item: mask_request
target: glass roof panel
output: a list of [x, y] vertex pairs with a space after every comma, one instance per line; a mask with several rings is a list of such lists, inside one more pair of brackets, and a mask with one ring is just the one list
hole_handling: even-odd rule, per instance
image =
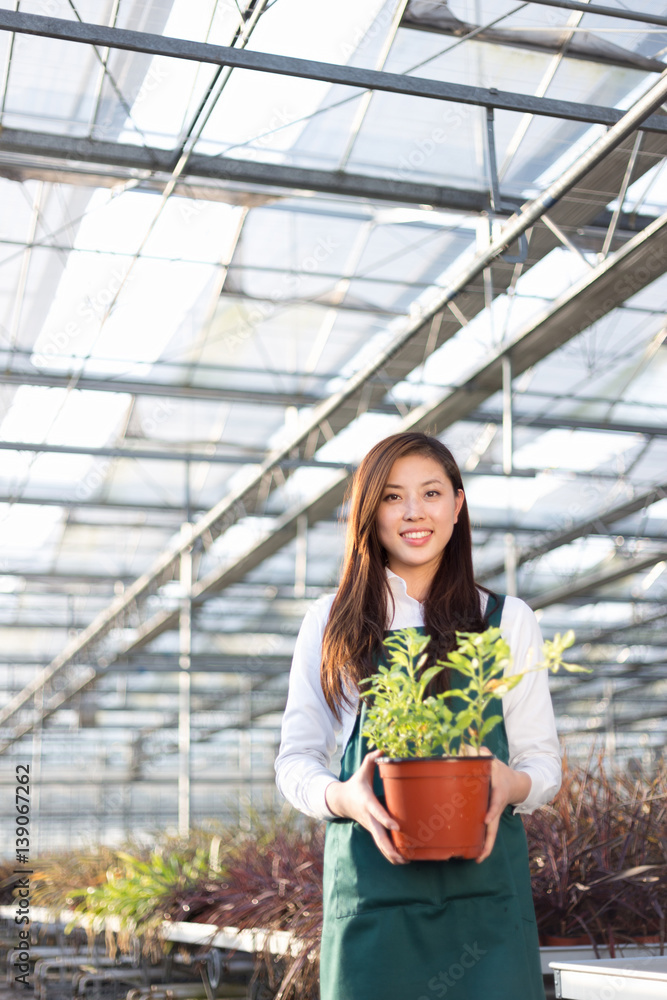
[[4, 503], [0, 505], [0, 541], [5, 569], [9, 567], [34, 571], [42, 568], [48, 571], [53, 553], [61, 535], [63, 519], [63, 512], [61, 508], [29, 505], [15, 505]]
[[552, 468], [591, 471], [607, 463], [611, 457], [620, 457], [625, 452], [642, 444], [643, 440], [639, 435], [617, 434], [578, 430], [553, 429], [539, 436], [532, 442], [518, 449], [514, 455], [514, 463], [517, 468]]
[[[240, 209], [225, 205], [207, 203], [203, 213], [199, 204], [192, 216], [187, 214], [188, 199], [178, 199], [159, 213], [160, 203], [154, 196], [130, 193], [111, 199], [100, 191], [82, 222], [76, 240], [77, 249], [92, 250], [100, 233], [96, 253], [70, 255], [53, 304], [36, 343], [33, 362], [40, 367], [70, 367], [72, 358], [86, 359], [86, 371], [124, 373], [143, 371], [146, 363], [156, 360], [186, 322], [194, 322], [199, 309], [205, 316], [218, 275], [213, 261], [224, 261], [229, 255], [238, 231]], [[185, 257], [196, 252], [199, 263], [174, 260], [174, 256]], [[134, 259], [132, 255], [144, 247], [154, 257]]]
[[[4, 109], [4, 126], [17, 128], [28, 125], [35, 130], [81, 135], [87, 131], [95, 109], [95, 81], [99, 73], [99, 65], [91, 49], [74, 42], [65, 42], [38, 36], [30, 37], [18, 35], [12, 49]], [[37, 65], [40, 69], [39, 75], [34, 72]]]
[[342, 0], [334, 6], [320, 8], [316, 18], [309, 0], [281, 0], [279, 9], [271, 10], [272, 4], [253, 33], [250, 49], [332, 63], [346, 63], [351, 56], [372, 58], [375, 50], [380, 46], [389, 26], [393, 4], [390, 0]]

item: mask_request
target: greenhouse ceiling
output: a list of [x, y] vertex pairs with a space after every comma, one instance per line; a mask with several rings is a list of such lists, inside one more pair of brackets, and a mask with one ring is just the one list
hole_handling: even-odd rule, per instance
[[314, 5], [299, 0], [18, 0], [0, 3], [0, 636], [0, 747], [11, 763], [30, 762], [37, 792], [42, 846], [236, 813], [274, 801], [272, 769], [294, 637], [310, 601], [334, 588], [342, 549], [341, 510], [350, 473], [372, 442], [404, 427], [435, 432], [452, 448], [462, 467], [474, 526], [477, 575], [486, 585], [522, 596], [538, 612], [545, 637], [574, 626], [579, 660], [595, 667], [583, 680], [553, 679], [560, 730], [574, 756], [598, 746], [648, 765], [663, 753], [667, 736], [667, 323], [667, 77], [667, 5], [531, 0], [344, 0]]

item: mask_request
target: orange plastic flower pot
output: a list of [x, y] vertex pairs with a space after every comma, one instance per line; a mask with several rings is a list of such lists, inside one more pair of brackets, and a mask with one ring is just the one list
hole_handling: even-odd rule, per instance
[[391, 832], [393, 842], [400, 854], [408, 860], [444, 860], [455, 857], [474, 859], [481, 854], [485, 837], [485, 817], [489, 805], [492, 756], [478, 757], [457, 757], [400, 759], [378, 758], [378, 765], [384, 788], [387, 810], [399, 824], [400, 830]]

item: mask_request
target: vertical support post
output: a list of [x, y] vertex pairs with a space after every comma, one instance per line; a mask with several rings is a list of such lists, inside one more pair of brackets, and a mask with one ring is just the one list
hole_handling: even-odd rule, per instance
[[606, 723], [605, 746], [605, 752], [610, 755], [609, 759], [612, 759], [616, 752], [616, 737], [614, 696], [615, 686], [613, 678], [606, 681], [604, 687], [604, 697], [606, 701]]
[[[502, 358], [502, 385], [503, 407], [502, 442], [502, 462], [504, 475], [511, 476], [513, 469], [513, 420], [512, 397], [512, 365], [510, 356], [506, 355]], [[507, 532], [504, 537], [505, 547], [505, 587], [507, 595], [516, 596], [517, 591], [516, 566], [516, 550], [515, 537], [512, 532]]]
[[251, 826], [252, 798], [252, 785], [250, 779], [252, 771], [252, 740], [250, 729], [252, 722], [253, 679], [249, 676], [239, 677], [239, 697], [241, 708], [239, 720], [238, 743], [238, 768], [239, 778], [238, 817], [239, 829], [250, 832]]
[[513, 470], [513, 419], [512, 396], [512, 367], [511, 358], [505, 354], [502, 359], [502, 388], [503, 410], [502, 439], [502, 453], [503, 473], [507, 476], [511, 475]]
[[31, 837], [31, 853], [35, 856], [39, 855], [40, 846], [41, 824], [40, 818], [41, 804], [40, 798], [41, 786], [41, 776], [43, 752], [43, 717], [44, 687], [40, 686], [34, 696], [35, 723], [33, 732], [31, 770], [30, 775], [31, 823], [30, 821]]
[[486, 123], [487, 151], [489, 175], [489, 191], [491, 208], [494, 213], [501, 211], [502, 199], [500, 193], [497, 166], [497, 160], [495, 140], [494, 115], [494, 109], [491, 107], [486, 107]]
[[298, 515], [296, 527], [295, 579], [294, 586], [294, 597], [298, 599], [304, 599], [306, 591], [307, 563], [307, 542], [308, 520], [307, 514]]
[[185, 502], [186, 522], [189, 523], [192, 521], [191, 506], [191, 463], [187, 460], [185, 463]]
[[[180, 837], [188, 837], [190, 829], [191, 793], [191, 669], [192, 637], [192, 580], [193, 570], [192, 545], [188, 545], [182, 552], [180, 560], [180, 576], [181, 592], [179, 622], [179, 699], [178, 722], [178, 754], [179, 758], [178, 779], [178, 832]], [[181, 531], [184, 542], [191, 538], [193, 526], [189, 522], [182, 525]]]
[[504, 534], [505, 550], [505, 590], [507, 595], [512, 596], [517, 596], [517, 583], [516, 574], [517, 570], [516, 549], [515, 536], [511, 531]]

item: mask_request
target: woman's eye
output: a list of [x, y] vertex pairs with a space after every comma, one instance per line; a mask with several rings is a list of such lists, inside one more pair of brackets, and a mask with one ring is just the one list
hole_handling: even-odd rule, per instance
[[384, 497], [384, 500], [390, 500], [398, 498], [398, 494], [389, 494]]
[[431, 491], [427, 491], [427, 496], [438, 496], [440, 495], [439, 491], [435, 490], [429, 490]]

